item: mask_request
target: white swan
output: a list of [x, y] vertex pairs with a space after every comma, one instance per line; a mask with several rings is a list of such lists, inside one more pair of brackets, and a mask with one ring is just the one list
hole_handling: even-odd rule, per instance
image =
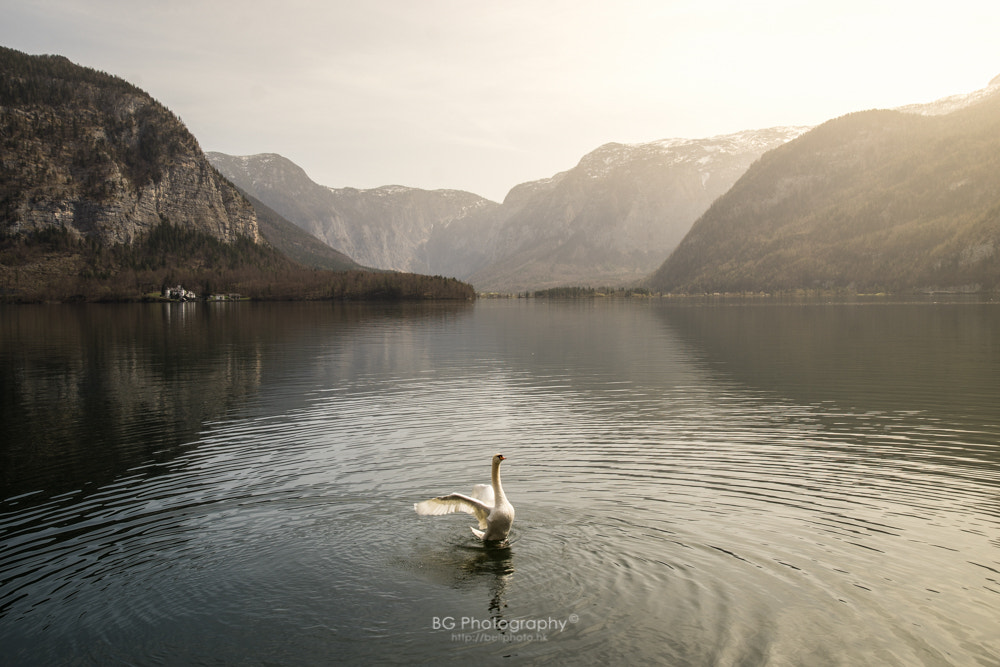
[[505, 457], [497, 453], [492, 460], [492, 486], [483, 484], [475, 485], [470, 496], [458, 493], [434, 498], [413, 504], [415, 511], [421, 515], [442, 515], [462, 511], [473, 515], [478, 519], [479, 529], [471, 528], [472, 532], [484, 542], [498, 542], [506, 539], [510, 531], [515, 515], [514, 509], [505, 496], [500, 480], [499, 467]]

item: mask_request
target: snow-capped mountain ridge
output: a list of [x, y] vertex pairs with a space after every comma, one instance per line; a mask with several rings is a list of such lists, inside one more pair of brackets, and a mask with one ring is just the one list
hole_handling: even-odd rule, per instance
[[578, 165], [592, 178], [602, 178], [619, 167], [639, 161], [651, 161], [661, 166], [692, 164], [709, 165], [715, 157], [751, 153], [760, 153], [792, 140], [808, 131], [812, 127], [804, 126], [788, 126], [745, 131], [699, 139], [679, 138], [670, 138], [647, 142], [626, 144], [613, 142], [604, 145], [584, 156]]
[[370, 189], [324, 187], [313, 182], [296, 164], [275, 154], [231, 158], [217, 153], [214, 164], [236, 183], [320, 239], [367, 266], [456, 276], [486, 291], [513, 291], [570, 284], [627, 284], [647, 276], [679, 242], [695, 219], [763, 153], [799, 136], [809, 128], [778, 127], [696, 139], [674, 138], [636, 144], [608, 143], [585, 155], [574, 168], [512, 187], [501, 205], [460, 190], [427, 191], [393, 184]]
[[[656, 269], [690, 230], [692, 224], [766, 152], [794, 141], [813, 128], [800, 126], [783, 126], [698, 138], [667, 138], [643, 143], [608, 143], [583, 156], [573, 168], [511, 188], [501, 205], [469, 193], [450, 190], [427, 191], [393, 184], [372, 189], [326, 188], [312, 183], [300, 168], [276, 155], [242, 157], [229, 163], [230, 169], [260, 192], [260, 198], [321, 239], [366, 265], [454, 276], [472, 282], [479, 290], [512, 292], [571, 284], [621, 285], [637, 282]], [[1000, 76], [980, 91], [899, 110], [915, 113], [944, 113], [1000, 93]]]
[[972, 92], [949, 96], [927, 103], [911, 104], [896, 108], [897, 111], [922, 115], [944, 115], [972, 105], [1000, 93], [1000, 76], [997, 76], [984, 88]]

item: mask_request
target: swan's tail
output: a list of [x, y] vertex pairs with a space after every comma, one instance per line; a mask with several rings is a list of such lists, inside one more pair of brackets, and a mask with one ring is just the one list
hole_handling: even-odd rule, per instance
[[479, 530], [474, 527], [470, 527], [470, 529], [474, 534], [475, 536], [481, 540], [483, 540], [485, 535], [484, 531]]

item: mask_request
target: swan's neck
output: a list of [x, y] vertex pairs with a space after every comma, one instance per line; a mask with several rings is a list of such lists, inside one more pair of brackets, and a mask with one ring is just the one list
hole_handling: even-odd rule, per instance
[[506, 498], [501, 485], [499, 468], [501, 468], [498, 461], [492, 468], [492, 485], [497, 504], [502, 499]]

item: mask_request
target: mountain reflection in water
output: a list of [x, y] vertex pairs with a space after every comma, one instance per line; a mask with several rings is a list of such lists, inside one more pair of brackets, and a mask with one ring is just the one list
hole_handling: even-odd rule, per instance
[[[544, 661], [602, 664], [617, 658], [673, 664], [991, 664], [1000, 660], [1000, 540], [1000, 306], [989, 303], [821, 303], [513, 300], [444, 305], [228, 304], [3, 307], [0, 311], [0, 643], [4, 664], [87, 662], [253, 663]], [[469, 516], [417, 517], [412, 502], [486, 478], [495, 452], [505, 454], [504, 487], [519, 513], [507, 549], [488, 549], [474, 540]]]

